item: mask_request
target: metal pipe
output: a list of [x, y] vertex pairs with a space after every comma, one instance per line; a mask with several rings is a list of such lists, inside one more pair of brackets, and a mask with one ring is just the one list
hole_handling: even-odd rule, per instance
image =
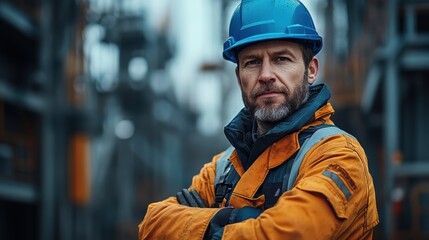
[[[399, 132], [398, 134], [399, 124], [399, 89], [397, 57], [397, 54], [389, 54], [391, 58], [387, 59], [386, 78], [384, 82], [384, 102], [385, 114], [384, 118], [385, 126], [384, 132], [385, 154], [384, 164], [385, 166], [385, 181], [384, 198], [385, 202], [384, 207], [384, 223], [385, 221], [384, 234], [386, 239], [392, 239], [394, 227], [393, 214], [392, 191], [394, 186], [393, 155], [398, 148]], [[388, 36], [389, 41], [388, 50], [397, 53], [399, 44], [398, 45], [397, 20], [397, 0], [390, 0], [388, 7]]]

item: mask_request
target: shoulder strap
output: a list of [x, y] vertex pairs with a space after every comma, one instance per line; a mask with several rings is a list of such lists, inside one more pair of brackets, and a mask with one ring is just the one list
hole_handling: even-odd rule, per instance
[[[305, 139], [299, 150], [295, 156], [291, 165], [289, 165], [286, 171], [287, 173], [284, 177], [282, 187], [282, 192], [288, 191], [292, 188], [295, 183], [302, 162], [305, 156], [310, 149], [319, 142], [324, 139], [331, 136], [341, 134], [349, 136], [353, 138], [353, 136], [346, 132], [340, 129], [334, 125], [325, 125], [322, 127], [317, 129]], [[215, 187], [216, 203], [221, 202], [226, 194], [226, 189], [222, 188], [226, 177], [229, 173], [230, 168], [229, 167], [231, 163], [228, 159], [234, 150], [234, 147], [230, 146], [225, 151], [220, 158], [216, 161], [216, 169], [214, 185]]]
[[211, 207], [213, 207], [218, 208], [221, 204], [226, 195], [229, 188], [231, 187], [230, 184], [225, 183], [226, 178], [229, 173], [231, 169], [230, 164], [231, 166], [231, 163], [228, 159], [234, 150], [234, 149], [231, 145], [222, 155], [217, 161], [216, 164], [216, 168], [214, 185], [215, 193], [215, 201], [212, 205]]
[[283, 192], [287, 191], [291, 189], [295, 183], [301, 164], [307, 152], [316, 144], [322, 140], [326, 138], [334, 135], [341, 134], [349, 136], [354, 138], [353, 136], [333, 125], [332, 126], [321, 128], [317, 130], [312, 134], [310, 138], [306, 139], [297, 154], [292, 165], [291, 171], [288, 180], [284, 179], [284, 181], [287, 181], [287, 188], [283, 187]]
[[221, 181], [221, 177], [223, 181], [227, 173], [225, 175], [225, 171], [229, 162], [229, 160], [228, 159], [234, 150], [234, 148], [233, 146], [229, 146], [222, 155], [217, 161], [216, 164], [216, 168], [214, 186], [215, 186]]

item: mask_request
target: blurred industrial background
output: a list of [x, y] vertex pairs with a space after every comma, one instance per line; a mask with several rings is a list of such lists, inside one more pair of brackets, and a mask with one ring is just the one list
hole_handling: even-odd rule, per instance
[[[202, 165], [227, 146], [222, 128], [242, 106], [241, 97], [234, 75], [234, 65], [224, 62], [221, 56], [222, 44], [226, 37], [228, 20], [238, 1], [230, 0], [0, 0], [0, 239], [11, 240], [20, 239], [58, 240], [91, 239], [137, 239], [137, 225], [143, 219], [148, 203], [166, 198], [189, 184]], [[322, 72], [318, 81], [327, 83], [333, 92], [332, 102], [337, 111], [335, 117], [336, 124], [355, 135], [366, 149], [376, 188], [381, 224], [376, 228], [375, 239], [429, 239], [429, 123], [429, 16], [429, 0], [306, 0], [307, 5], [324, 40], [324, 48], [320, 54]]]

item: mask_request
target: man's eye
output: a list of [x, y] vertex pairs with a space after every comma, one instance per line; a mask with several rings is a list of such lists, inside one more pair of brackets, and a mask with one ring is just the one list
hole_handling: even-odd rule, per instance
[[275, 60], [277, 62], [291, 61], [290, 60], [290, 58], [281, 56], [280, 57], [276, 57]]
[[245, 62], [245, 66], [249, 66], [258, 64], [260, 62], [257, 60], [248, 60], [250, 61]]

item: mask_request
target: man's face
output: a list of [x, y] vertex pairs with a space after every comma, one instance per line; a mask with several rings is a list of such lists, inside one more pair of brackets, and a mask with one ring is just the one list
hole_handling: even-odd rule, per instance
[[[305, 69], [301, 47], [296, 43], [279, 40], [273, 40], [252, 45], [245, 48], [238, 53], [238, 65], [236, 71], [237, 78], [241, 89], [244, 103], [248, 110], [253, 113], [257, 120], [263, 122], [276, 122], [288, 116], [302, 105], [308, 99], [308, 83], [313, 83], [316, 77], [318, 64], [316, 57], [311, 61], [308, 69]], [[311, 77], [308, 76], [308, 70], [310, 70]]]

